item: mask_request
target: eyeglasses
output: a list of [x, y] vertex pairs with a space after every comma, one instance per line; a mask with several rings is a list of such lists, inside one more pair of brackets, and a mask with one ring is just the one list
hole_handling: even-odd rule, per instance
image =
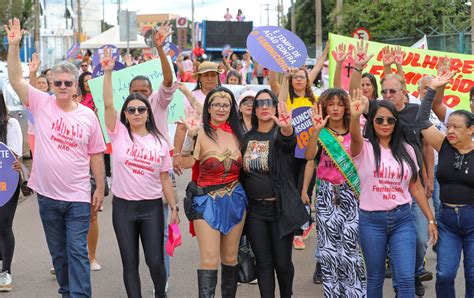
[[66, 87], [72, 87], [74, 83], [73, 81], [69, 80], [62, 81], [60, 80], [54, 80], [53, 83], [54, 86], [57, 87], [61, 87], [63, 84], [63, 82]]
[[273, 100], [271, 99], [259, 99], [257, 100], [256, 101], [256, 106], [257, 108], [261, 108], [265, 106], [268, 107], [273, 107], [275, 106]]
[[388, 124], [390, 125], [394, 125], [396, 123], [397, 119], [394, 117], [386, 117], [379, 116], [374, 118], [375, 123], [380, 125], [383, 124], [385, 119], [386, 119]]
[[382, 89], [381, 92], [382, 95], [387, 95], [388, 93], [393, 94], [397, 93], [397, 92], [401, 90], [399, 89], [394, 89], [388, 88], [390, 89]]
[[220, 110], [221, 109], [225, 111], [226, 111], [230, 110], [231, 106], [229, 103], [222, 103], [224, 104], [216, 103], [211, 103], [210, 105], [212, 109], [216, 110]]
[[301, 80], [306, 80], [306, 76], [302, 75], [293, 75], [292, 78], [294, 80], [300, 79]]
[[137, 110], [139, 114], [143, 114], [149, 109], [145, 106], [141, 106], [137, 107], [129, 106], [131, 107], [127, 107], [126, 110], [129, 115], [134, 115]]

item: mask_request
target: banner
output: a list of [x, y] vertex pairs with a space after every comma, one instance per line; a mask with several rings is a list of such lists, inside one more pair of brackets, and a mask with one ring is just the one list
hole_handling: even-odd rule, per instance
[[[437, 65], [439, 58], [447, 56], [451, 59], [451, 70], [458, 73], [451, 83], [446, 86], [445, 95], [443, 99], [444, 104], [451, 108], [470, 110], [469, 105], [469, 94], [470, 88], [474, 87], [474, 55], [469, 55], [443, 52], [406, 47], [401, 47], [405, 53], [402, 66], [405, 74], [407, 89], [413, 96], [418, 97], [417, 89], [419, 80], [424, 76], [428, 75], [437, 76]], [[329, 36], [331, 48], [330, 50], [329, 65], [330, 86], [333, 86], [333, 80], [336, 62], [331, 52], [341, 43], [345, 44], [350, 53], [343, 64], [341, 81], [344, 89], [348, 90], [349, 86], [350, 76], [354, 68], [353, 50], [356, 44], [359, 40], [343, 36], [330, 33]], [[364, 71], [375, 75], [379, 82], [383, 73], [382, 50], [387, 44], [369, 41], [368, 55], [373, 54], [375, 55], [368, 63]], [[397, 71], [393, 69], [394, 74]]]
[[[153, 60], [120, 70], [112, 72], [112, 76], [113, 96], [115, 109], [119, 112], [120, 111], [125, 100], [129, 95], [129, 85], [131, 80], [138, 75], [143, 75], [149, 78], [152, 84], [153, 92], [157, 92], [163, 80], [163, 75], [161, 71], [161, 63], [159, 59], [153, 59]], [[104, 137], [107, 143], [109, 142], [108, 136], [106, 130], [104, 116], [103, 91], [103, 76], [88, 80], [92, 96], [97, 109], [97, 113]], [[184, 112], [183, 101], [184, 95], [177, 89], [169, 106], [168, 123], [173, 123], [185, 117]], [[170, 57], [168, 57], [170, 64], [171, 65]]]
[[1, 207], [8, 203], [17, 189], [19, 178], [19, 173], [11, 168], [16, 159], [13, 153], [4, 143], [0, 142], [0, 207]]
[[413, 48], [423, 49], [428, 50], [428, 47], [427, 38], [425, 34], [422, 38], [416, 42], [416, 43], [411, 46]]

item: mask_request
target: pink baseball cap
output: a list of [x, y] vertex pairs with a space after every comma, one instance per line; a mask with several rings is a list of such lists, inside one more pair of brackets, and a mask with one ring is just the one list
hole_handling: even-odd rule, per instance
[[256, 92], [252, 90], [247, 90], [243, 92], [242, 92], [239, 97], [238, 102], [239, 107], [240, 105], [240, 104], [244, 99], [248, 97], [253, 97], [251, 98], [255, 99]]

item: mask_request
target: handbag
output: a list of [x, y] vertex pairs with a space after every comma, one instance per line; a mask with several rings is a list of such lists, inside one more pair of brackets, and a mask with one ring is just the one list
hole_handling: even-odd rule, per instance
[[24, 164], [20, 162], [21, 167], [20, 176], [20, 188], [23, 195], [24, 196], [29, 196], [33, 194], [35, 192], [30, 188], [28, 187], [29, 173], [29, 171], [28, 170]]
[[[90, 179], [91, 187], [91, 195], [92, 197], [95, 191], [97, 186], [96, 185], [95, 177], [92, 174]], [[108, 196], [109, 194], [109, 188], [106, 175], [105, 177], [104, 175], [104, 197]]]
[[255, 256], [252, 250], [248, 241], [246, 243], [241, 245], [238, 252], [238, 266], [239, 264], [238, 273], [238, 281], [242, 283], [249, 283], [257, 278], [256, 271], [257, 273], [256, 265]]

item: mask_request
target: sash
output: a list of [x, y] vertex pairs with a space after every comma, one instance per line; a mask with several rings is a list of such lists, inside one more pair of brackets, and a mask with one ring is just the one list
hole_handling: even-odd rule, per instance
[[339, 171], [343, 176], [358, 198], [360, 194], [360, 182], [358, 174], [355, 166], [351, 158], [340, 141], [336, 138], [334, 134], [324, 127], [320, 132], [319, 137], [319, 142], [331, 160]]

